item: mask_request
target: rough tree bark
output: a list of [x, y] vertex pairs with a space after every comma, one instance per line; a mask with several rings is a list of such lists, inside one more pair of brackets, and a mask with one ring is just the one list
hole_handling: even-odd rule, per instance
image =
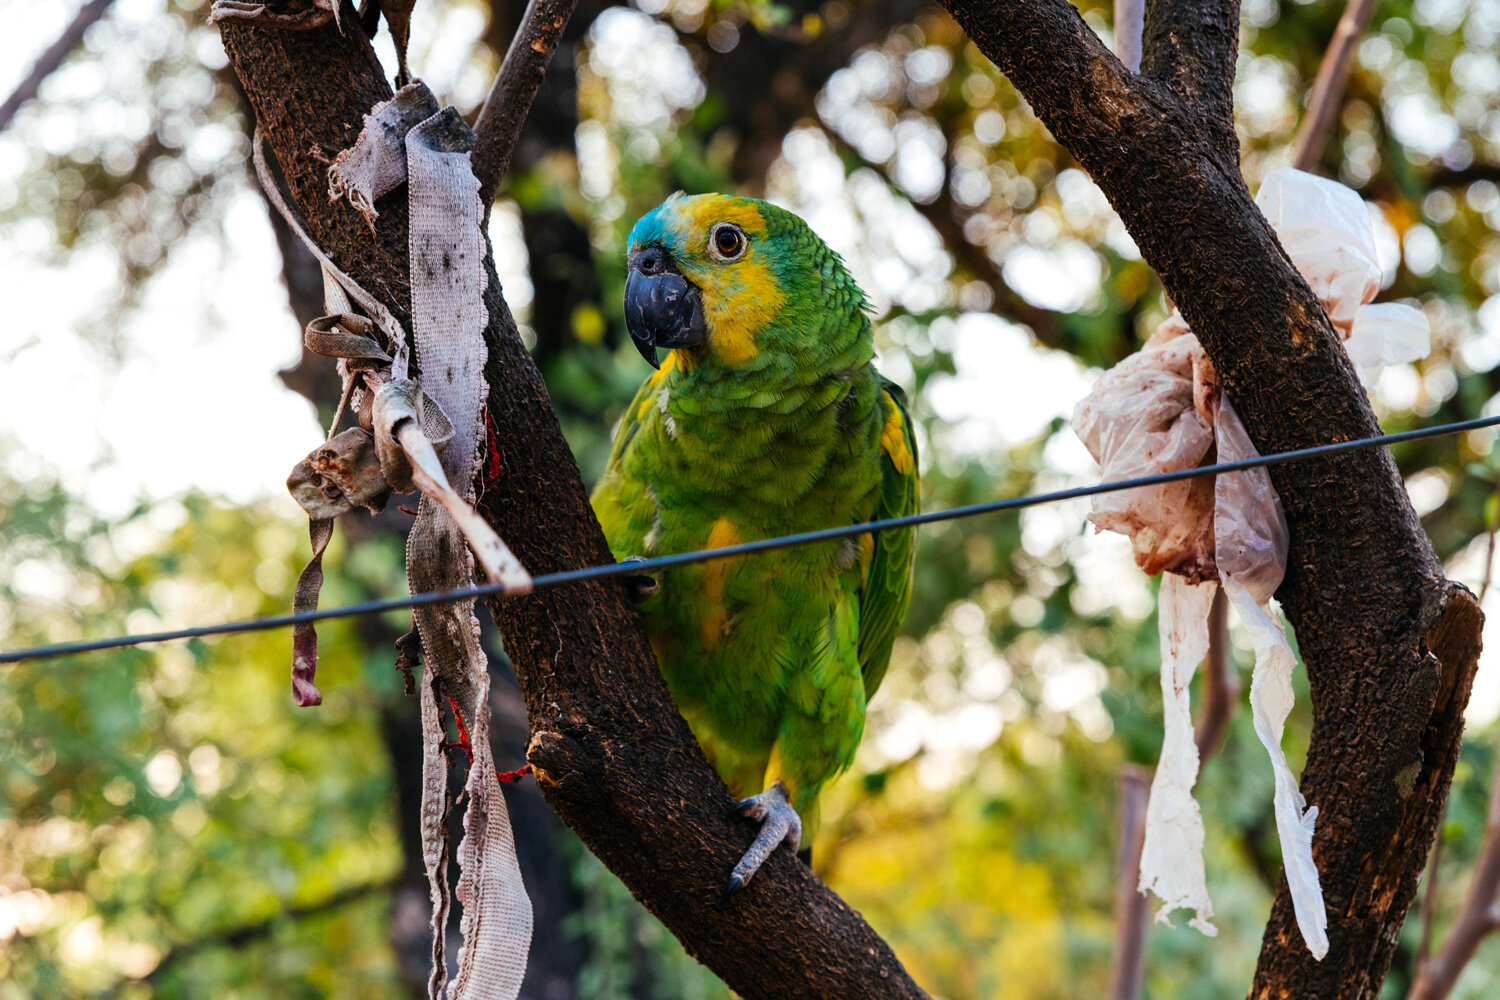
[[[602, 583], [555, 589], [491, 604], [525, 694], [533, 734], [530, 757], [545, 795], [561, 817], [693, 953], [745, 997], [923, 997], [885, 943], [811, 872], [784, 851], [773, 855], [750, 886], [725, 904], [718, 899], [725, 877], [751, 838], [750, 825], [728, 816], [733, 801], [706, 761], [665, 690], [637, 618], [618, 584]], [[351, 18], [342, 37], [333, 25], [301, 33], [226, 24], [221, 29], [227, 52], [312, 235], [342, 268], [405, 320], [409, 309], [406, 213], [399, 192], [377, 203], [381, 220], [375, 238], [351, 207], [327, 200], [326, 161], [356, 138], [365, 112], [392, 93], [373, 51]], [[482, 500], [483, 512], [535, 575], [611, 561], [540, 379], [518, 336], [489, 257], [488, 413], [497, 431], [502, 475]]]
[[[1482, 616], [1470, 592], [1446, 580], [1388, 452], [1366, 450], [1326, 461], [1279, 466], [1271, 472], [1286, 508], [1292, 539], [1287, 577], [1277, 595], [1296, 631], [1313, 692], [1314, 728], [1301, 790], [1320, 811], [1314, 845], [1328, 907], [1331, 951], [1320, 964], [1301, 945], [1284, 880], [1268, 921], [1252, 997], [1377, 997], [1447, 795], [1478, 651]], [[1222, 0], [1148, 1], [1141, 74], [1125, 70], [1066, 0], [944, 0], [962, 27], [1030, 102], [1039, 118], [1095, 179], [1203, 343], [1259, 450], [1269, 453], [1379, 433], [1369, 403], [1319, 303], [1289, 261], [1243, 182], [1232, 116], [1240, 5]]]

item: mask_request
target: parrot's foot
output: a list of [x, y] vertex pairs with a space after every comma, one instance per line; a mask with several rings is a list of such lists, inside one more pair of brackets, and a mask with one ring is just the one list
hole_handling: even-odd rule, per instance
[[771, 853], [783, 842], [789, 843], [794, 854], [799, 848], [802, 822], [790, 802], [783, 784], [779, 780], [765, 791], [742, 801], [735, 806], [735, 812], [761, 822], [761, 828], [755, 839], [733, 870], [722, 894], [723, 898], [727, 898], [748, 882]]
[[[627, 596], [634, 606], [638, 608], [649, 598], [657, 593], [660, 588], [660, 582], [655, 578], [646, 574], [634, 574], [621, 577]], [[646, 562], [643, 556], [631, 556], [621, 560], [621, 564], [635, 564]]]

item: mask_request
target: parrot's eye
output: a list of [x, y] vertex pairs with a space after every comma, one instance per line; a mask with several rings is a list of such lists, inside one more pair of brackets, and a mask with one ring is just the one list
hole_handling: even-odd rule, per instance
[[732, 261], [743, 255], [747, 246], [747, 238], [742, 230], [730, 223], [722, 223], [714, 227], [710, 235], [710, 247], [714, 256], [725, 261]]

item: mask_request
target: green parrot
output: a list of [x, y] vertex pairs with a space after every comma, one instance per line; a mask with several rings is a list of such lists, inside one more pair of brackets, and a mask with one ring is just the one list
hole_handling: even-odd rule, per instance
[[[630, 233], [624, 313], [631, 338], [656, 372], [643, 384], [624, 415], [592, 503], [616, 558], [665, 555], [916, 513], [917, 446], [899, 389], [875, 371], [867, 301], [841, 261], [798, 216], [763, 201], [713, 194], [688, 197], [678, 193], [641, 218]], [[639, 609], [667, 685], [707, 755], [740, 802], [737, 809], [761, 824], [757, 837], [729, 878], [726, 894], [744, 885], [780, 842], [812, 841], [823, 785], [850, 765], [863, 731], [867, 703], [880, 684], [911, 595], [915, 531], [904, 529], [667, 569]], [[657, 348], [672, 349], [658, 365]]]

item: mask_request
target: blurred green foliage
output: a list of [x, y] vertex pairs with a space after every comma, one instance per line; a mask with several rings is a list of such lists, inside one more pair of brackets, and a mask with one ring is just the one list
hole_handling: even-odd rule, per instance
[[[5, 668], [0, 734], [0, 905], [0, 997], [87, 996], [117, 985], [122, 975], [146, 982], [121, 996], [369, 997], [391, 979], [392, 957], [367, 945], [386, 920], [381, 896], [400, 864], [388, 764], [379, 753], [374, 707], [400, 691], [390, 666], [366, 657], [349, 624], [325, 627], [322, 644], [328, 662], [358, 668], [353, 677], [331, 671], [324, 708], [300, 713], [287, 698], [286, 636], [268, 631], [223, 640], [23, 663]], [[279, 612], [297, 569], [299, 533], [284, 504], [233, 508], [197, 497], [153, 505], [109, 523], [93, 515], [52, 484], [0, 481], [0, 507], [5, 510], [0, 586], [7, 645]], [[354, 600], [367, 584], [347, 576], [331, 580], [327, 600]], [[373, 574], [388, 580], [399, 553], [388, 550]]]

